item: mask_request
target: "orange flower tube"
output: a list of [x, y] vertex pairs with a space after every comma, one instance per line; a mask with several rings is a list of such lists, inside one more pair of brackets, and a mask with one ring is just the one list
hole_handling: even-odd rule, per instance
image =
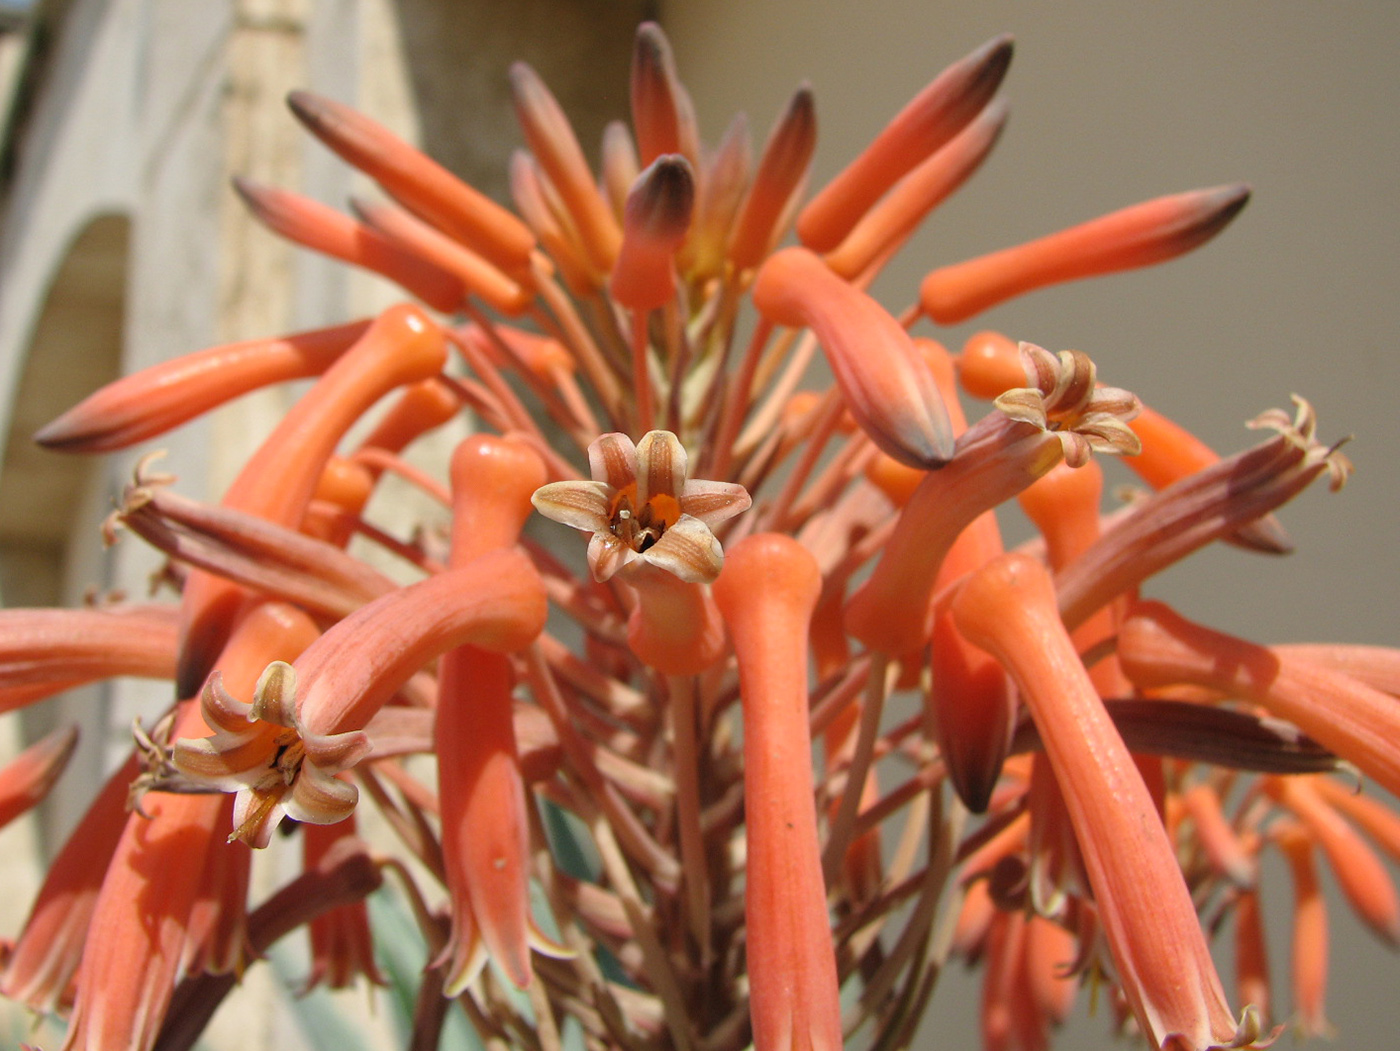
[[49, 790], [62, 773], [77, 744], [77, 726], [59, 727], [28, 747], [0, 770], [0, 828], [26, 812], [45, 798]]
[[1120, 629], [1118, 651], [1123, 670], [1141, 688], [1181, 684], [1197, 684], [1250, 700], [1289, 721], [1392, 792], [1400, 792], [1400, 706], [1393, 697], [1346, 676], [1266, 647], [1192, 623], [1159, 602], [1139, 602]]
[[928, 214], [957, 190], [980, 166], [992, 150], [1005, 124], [1009, 110], [1005, 104], [992, 104], [951, 140], [916, 166], [893, 187], [888, 194], [868, 211], [836, 248], [824, 255], [825, 262], [838, 274], [852, 280], [861, 279], [892, 256], [915, 231]]
[[870, 207], [899, 179], [954, 136], [978, 114], [998, 88], [1011, 61], [1013, 46], [1010, 36], [997, 37], [942, 72], [905, 106], [851, 164], [812, 198], [799, 217], [797, 230], [802, 243], [817, 253], [835, 249]]
[[953, 436], [947, 410], [930, 373], [905, 330], [878, 302], [834, 274], [819, 257], [804, 248], [787, 248], [769, 257], [761, 269], [752, 292], [756, 307], [775, 324], [811, 328], [818, 337], [852, 415], [877, 446], [897, 460], [910, 466], [931, 470], [947, 462], [953, 454]]
[[[178, 975], [185, 969], [238, 968], [246, 957], [245, 900], [250, 853], [244, 844], [225, 842], [232, 802], [225, 796], [152, 793], [142, 797], [143, 811], [130, 813], [96, 900], [77, 978], [78, 994], [63, 1051], [146, 1051], [154, 1045]], [[245, 618], [219, 659], [223, 672], [236, 689], [249, 690], [267, 660], [294, 659], [316, 630], [307, 617], [274, 605], [264, 605]], [[195, 735], [208, 731], [197, 703], [182, 703], [171, 736]]]
[[1325, 1010], [1329, 933], [1326, 905], [1317, 871], [1311, 838], [1301, 829], [1291, 826], [1279, 830], [1272, 838], [1289, 865], [1294, 885], [1294, 902], [1291, 959], [1296, 1024], [1303, 1035], [1327, 1034], [1332, 1031]]
[[0, 993], [39, 1012], [55, 1011], [69, 991], [70, 982], [79, 965], [97, 897], [108, 865], [127, 822], [126, 804], [131, 783], [140, 770], [134, 753], [108, 780], [50, 865], [23, 929], [10, 950], [0, 982]]
[[1381, 939], [1391, 947], [1400, 946], [1400, 897], [1385, 865], [1357, 831], [1321, 797], [1317, 787], [1318, 778], [1296, 777], [1270, 777], [1263, 782], [1265, 790], [1277, 801], [1292, 811], [1315, 844], [1321, 849], [1334, 873], [1339, 888], [1358, 917]]
[[419, 254], [393, 241], [378, 231], [324, 204], [280, 188], [261, 185], [237, 176], [234, 181], [235, 188], [258, 220], [283, 237], [316, 251], [375, 272], [392, 281], [438, 310], [452, 312], [460, 308], [467, 291], [459, 277]]
[[164, 679], [173, 677], [177, 636], [175, 611], [170, 606], [144, 605], [101, 609], [0, 609], [0, 714], [85, 682], [125, 675]]
[[116, 451], [161, 434], [240, 395], [274, 383], [319, 375], [366, 332], [371, 321], [362, 321], [266, 339], [249, 340], [217, 346], [164, 361], [106, 385], [38, 431], [33, 439], [46, 448], [88, 452]]
[[1016, 679], [1037, 726], [1063, 795], [1122, 987], [1143, 1030], [1154, 1047], [1201, 1049], [1248, 1044], [1258, 1034], [1235, 1026], [1191, 900], [1152, 797], [1082, 665], [1059, 616], [1053, 585], [1046, 569], [1028, 556], [1012, 553], [999, 558], [968, 578], [953, 601], [953, 612], [962, 633], [1000, 659]]
[[[303, 993], [323, 983], [331, 990], [351, 987], [359, 975], [364, 975], [369, 982], [380, 985], [386, 984], [375, 962], [368, 910], [364, 901], [360, 899], [336, 906], [319, 913], [308, 921], [312, 965], [303, 987]], [[310, 873], [320, 871], [329, 863], [354, 849], [357, 843], [354, 814], [335, 826], [308, 823], [301, 826], [300, 832], [303, 842], [303, 871]]]
[[530, 255], [536, 243], [529, 229], [520, 219], [372, 120], [349, 107], [304, 91], [294, 91], [287, 97], [289, 108], [313, 134], [348, 162], [375, 179], [384, 190], [415, 213], [487, 258], [509, 274], [528, 271]]
[[678, 77], [671, 48], [661, 28], [653, 22], [644, 22], [637, 28], [630, 80], [630, 102], [640, 164], [646, 166], [663, 154], [681, 153], [694, 164], [699, 156], [693, 108], [688, 93]]
[[558, 102], [533, 69], [524, 62], [516, 62], [510, 68], [510, 82], [517, 116], [530, 148], [540, 167], [557, 192], [579, 234], [579, 240], [593, 265], [603, 272], [611, 270], [621, 243], [621, 228], [598, 188], [570, 124]]
[[1249, 197], [1248, 186], [1228, 185], [1152, 199], [1036, 240], [930, 272], [924, 279], [919, 293], [922, 310], [938, 324], [957, 324], [1005, 300], [1051, 284], [1151, 265], [1180, 256], [1213, 238], [1243, 208]]
[[759, 265], [781, 235], [793, 200], [804, 184], [815, 146], [816, 130], [813, 94], [806, 84], [798, 89], [771, 131], [744, 200], [733, 223], [725, 256], [736, 272], [742, 273]]
[[423, 666], [453, 647], [468, 643], [497, 652], [510, 652], [526, 646], [542, 631], [547, 611], [543, 587], [531, 561], [518, 551], [504, 550], [483, 555], [467, 563], [384, 595], [343, 620], [318, 639], [295, 664], [297, 713], [306, 731], [315, 734], [336, 735], [363, 729], [373, 714]]
[[[417, 307], [402, 303], [381, 313], [366, 332], [292, 408], [246, 464], [225, 495], [224, 506], [255, 514], [292, 529], [299, 526], [326, 464], [344, 434], [374, 402], [394, 388], [437, 376], [446, 362], [446, 342], [440, 328]], [[176, 695], [193, 697], [201, 688], [214, 656], [223, 646], [229, 613], [242, 600], [243, 590], [204, 573], [193, 573], [187, 581], [181, 601], [182, 638]]]
[[756, 1051], [838, 1051], [843, 1046], [836, 967], [828, 916], [816, 824], [807, 692], [807, 633], [822, 585], [815, 559], [796, 540], [778, 534], [755, 534], [735, 545], [713, 590], [734, 644], [739, 666], [744, 733], [747, 864], [746, 912], [751, 1013]]
[[509, 277], [488, 260], [407, 211], [392, 204], [354, 199], [351, 206], [363, 221], [392, 242], [400, 245], [412, 255], [423, 259], [459, 279], [466, 293], [475, 294], [489, 306], [508, 316], [517, 317], [527, 309], [534, 297], [533, 289]]
[[[514, 676], [508, 657], [466, 645], [445, 654], [440, 663], [435, 739], [446, 881], [452, 902], [452, 931], [438, 962], [446, 964], [443, 993], [455, 997], [474, 978], [485, 959], [484, 948], [519, 988], [530, 983], [529, 814], [513, 723]], [[525, 443], [478, 434], [461, 442], [452, 459], [454, 507], [451, 565], [466, 565], [479, 555], [513, 546], [531, 509], [531, 494], [547, 480], [541, 457]]]
[[689, 163], [678, 154], [665, 154], [659, 157], [640, 174], [627, 198], [624, 215], [624, 237], [608, 286], [611, 296], [623, 305], [638, 311], [657, 309], [672, 299], [676, 288], [674, 257], [689, 229], [695, 194], [694, 176]]

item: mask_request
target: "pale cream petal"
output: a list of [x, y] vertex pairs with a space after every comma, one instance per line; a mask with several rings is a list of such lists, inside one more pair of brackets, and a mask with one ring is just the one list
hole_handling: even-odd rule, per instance
[[287, 815], [299, 821], [321, 824], [330, 824], [343, 820], [353, 812], [358, 799], [358, 790], [353, 784], [325, 772], [310, 762], [302, 763], [301, 770], [294, 783], [289, 797], [282, 801]]
[[627, 435], [619, 432], [612, 432], [600, 436], [590, 444], [588, 451], [590, 471], [593, 481], [606, 483], [617, 489], [622, 489], [636, 482], [636, 469], [637, 451], [635, 445]]
[[604, 482], [590, 481], [567, 481], [547, 484], [533, 494], [532, 503], [539, 512], [554, 521], [582, 530], [593, 532], [606, 531], [609, 525], [608, 518], [610, 502], [614, 494], [613, 487]]
[[688, 456], [676, 435], [667, 431], [653, 430], [644, 435], [636, 448], [637, 502], [639, 507], [647, 503], [653, 496], [661, 495], [677, 498], [685, 485]]
[[362, 730], [355, 730], [326, 735], [301, 731], [307, 762], [303, 767], [314, 766], [328, 772], [337, 772], [351, 768], [372, 750], [372, 743], [369, 735]]
[[676, 525], [667, 530], [657, 542], [640, 556], [645, 561], [664, 570], [689, 583], [709, 583], [717, 577], [723, 565], [723, 552], [720, 544], [708, 527], [698, 519], [683, 515]]
[[201, 695], [201, 712], [209, 726], [216, 731], [226, 731], [234, 734], [247, 732], [253, 719], [252, 706], [235, 698], [224, 688], [221, 672], [215, 670], [207, 680]]
[[751, 505], [751, 499], [746, 489], [738, 483], [694, 479], [686, 482], [680, 493], [680, 507], [683, 514], [691, 516], [711, 527], [747, 510]]
[[241, 788], [259, 784], [268, 773], [268, 746], [263, 737], [234, 738], [230, 734], [214, 738], [177, 740], [172, 750], [172, 760], [182, 775], [205, 786], [223, 791], [235, 791]]
[[269, 845], [273, 833], [287, 812], [285, 805], [285, 786], [281, 786], [280, 792], [274, 795], [258, 790], [245, 788], [239, 791], [235, 798], [233, 817], [233, 832], [229, 840], [240, 840], [257, 849], [262, 849]]
[[621, 540], [605, 529], [599, 532], [595, 532], [589, 544], [587, 558], [590, 569], [595, 580], [601, 583], [609, 579], [624, 566], [639, 556]]
[[1047, 425], [1047, 420], [1044, 395], [1036, 388], [1014, 388], [1003, 393], [994, 400], [994, 406], [1006, 416], [1016, 421], [1030, 424], [1044, 429]]
[[265, 668], [256, 685], [251, 712], [252, 718], [286, 727], [295, 725], [295, 714], [297, 675], [295, 668], [286, 662], [274, 661]]

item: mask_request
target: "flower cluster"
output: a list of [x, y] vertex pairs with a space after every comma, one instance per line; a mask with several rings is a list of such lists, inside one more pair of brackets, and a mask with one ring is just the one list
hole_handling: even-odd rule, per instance
[[[1400, 793], [1400, 651], [1337, 645], [1267, 646], [1217, 633], [1140, 594], [1152, 575], [1217, 539], [1272, 555], [1289, 547], [1273, 511], [1325, 473], [1339, 487], [1350, 465], [1316, 438], [1311, 408], [1261, 415], [1262, 443], [1222, 458], [1129, 392], [1100, 384], [1090, 357], [979, 332], [956, 354], [911, 329], [960, 321], [1041, 285], [1166, 261], [1210, 239], [1244, 206], [1248, 191], [1233, 185], [1152, 200], [1019, 246], [931, 271], [898, 318], [864, 291], [924, 217], [978, 168], [1001, 132], [1010, 40], [997, 38], [940, 74], [832, 182], [805, 198], [816, 128], [811, 92], [798, 90], [755, 159], [742, 121], [707, 149], [661, 31], [639, 29], [631, 81], [632, 125], [610, 125], [595, 174], [549, 89], [523, 64], [510, 77], [526, 144], [510, 166], [515, 212], [489, 200], [361, 113], [304, 92], [289, 99], [295, 117], [384, 191], [347, 215], [277, 187], [237, 184], [253, 212], [281, 236], [390, 278], [416, 299], [356, 323], [202, 350], [113, 382], [40, 431], [42, 445], [81, 453], [131, 448], [253, 389], [315, 377], [215, 506], [185, 498], [144, 462], [108, 529], [135, 533], [165, 554], [177, 601], [0, 612], [0, 711], [100, 678], [137, 674], [174, 683], [169, 717], [146, 731], [61, 853], [2, 965], [5, 996], [70, 1018], [64, 1051], [190, 1048], [216, 1006], [275, 939], [308, 927], [317, 982], [380, 981], [364, 899], [392, 874], [427, 942], [412, 1047], [437, 1048], [450, 1005], [495, 1046], [558, 1048], [567, 1022], [588, 1047], [725, 1051], [909, 1046], [942, 967], [958, 957], [984, 970], [983, 1046], [1042, 1049], [1085, 983], [1107, 990], [1116, 1023], [1171, 1051], [1262, 1046], [1290, 1011], [1305, 1030], [1325, 1029], [1317, 865], [1327, 863], [1355, 912], [1388, 942], [1400, 941], [1400, 902], [1378, 853], [1400, 856], [1400, 818], [1355, 781]], [[1259, 856], [1275, 849], [1292, 867], [1297, 916], [1292, 1006], [1274, 1004], [1260, 920]], [[380, 481], [392, 473], [441, 503], [449, 533], [392, 538], [365, 510]], [[72, 743], [55, 737], [0, 772], [0, 821], [42, 798]], [[250, 848], [302, 849], [302, 873], [265, 901], [249, 901]], [[402, 455], [415, 439], [465, 415], [473, 422], [441, 482]], [[1125, 454], [1144, 491], [1106, 511], [1098, 455]], [[994, 512], [1016, 500], [1039, 530], [1035, 541], [1007, 550]], [[1234, 996], [1217, 973], [1207, 938], [1228, 928], [1236, 939]], [[408, 584], [375, 569], [384, 550], [412, 567]], [[384, 819], [373, 847], [360, 837], [367, 805]], [[835, 382], [813, 385], [808, 369], [819, 349]]]

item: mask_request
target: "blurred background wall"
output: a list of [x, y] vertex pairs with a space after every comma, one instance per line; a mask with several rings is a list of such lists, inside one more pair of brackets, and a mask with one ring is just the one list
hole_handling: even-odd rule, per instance
[[[1317, 406], [1325, 441], [1354, 433], [1355, 478], [1341, 495], [1311, 492], [1281, 515], [1299, 550], [1284, 560], [1221, 549], [1161, 578], [1150, 589], [1208, 622], [1267, 641], [1333, 639], [1399, 644], [1400, 417], [1390, 406], [1400, 375], [1394, 344], [1400, 228], [1400, 79], [1393, 59], [1400, 15], [1394, 0], [1184, 0], [1171, 4], [787, 0], [670, 0], [659, 8], [711, 143], [740, 108], [760, 137], [799, 81], [814, 85], [820, 134], [814, 184], [833, 174], [936, 71], [1000, 31], [1017, 35], [1017, 55], [1007, 82], [1012, 121], [986, 168], [933, 218], [875, 290], [895, 310], [907, 304], [928, 268], [1017, 242], [1161, 193], [1242, 180], [1254, 185], [1253, 202], [1216, 243], [1162, 268], [1039, 292], [948, 332], [921, 327], [955, 348], [976, 326], [1093, 355], [1106, 382], [1130, 388], [1226, 453], [1252, 441], [1242, 422], [1299, 391]], [[374, 281], [290, 249], [252, 225], [226, 187], [235, 172], [339, 204], [355, 185], [342, 166], [298, 131], [280, 99], [298, 85], [352, 103], [411, 138], [480, 187], [503, 197], [505, 157], [519, 139], [509, 114], [504, 69], [517, 56], [531, 61], [559, 95], [589, 145], [607, 118], [624, 115], [631, 30], [654, 4], [600, 0], [10, 0], [0, 7], [0, 87], [7, 91], [0, 155], [0, 588], [7, 605], [75, 600], [87, 587], [140, 589], [148, 565], [130, 544], [101, 555], [93, 527], [131, 462], [90, 465], [32, 451], [27, 434], [105, 377], [217, 341], [322, 324], [365, 313], [393, 295]], [[1388, 1046], [1397, 1018], [1392, 957], [1363, 938], [1338, 908], [1330, 1002], [1342, 1049]], [[68, 702], [68, 714], [88, 723], [88, 751], [44, 825], [5, 830], [0, 864], [58, 836], [96, 780], [103, 750], [120, 749], [131, 715], [152, 703], [135, 685]], [[171, 440], [170, 469], [214, 495], [279, 401], [249, 399]], [[926, 1046], [974, 1040], [975, 989], [939, 996]], [[15, 930], [33, 885], [33, 872], [0, 870], [3, 931]], [[1063, 1046], [1089, 1047], [1106, 1023], [1079, 1023]], [[255, 1048], [271, 1037], [244, 1024], [220, 1039]], [[3, 734], [31, 736], [48, 716], [4, 720]], [[1275, 924], [1287, 923], [1286, 877], [1272, 899]]]

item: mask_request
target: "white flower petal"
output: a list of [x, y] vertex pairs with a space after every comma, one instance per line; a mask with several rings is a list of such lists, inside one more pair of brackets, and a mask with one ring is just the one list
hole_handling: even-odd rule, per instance
[[717, 577], [723, 565], [723, 553], [721, 545], [707, 526], [697, 518], [685, 515], [675, 525], [668, 529], [657, 542], [640, 556], [648, 563], [671, 573], [683, 581], [694, 583], [709, 583]]
[[589, 445], [588, 453], [591, 477], [597, 482], [605, 482], [616, 489], [622, 489], [636, 482], [637, 448], [627, 435], [619, 432], [612, 432], [602, 435]]
[[542, 514], [559, 523], [590, 532], [608, 531], [608, 514], [614, 491], [610, 485], [596, 481], [567, 481], [547, 484], [533, 493], [532, 504]]
[[746, 489], [738, 483], [695, 479], [687, 481], [680, 492], [680, 507], [683, 514], [691, 516], [712, 527], [748, 509], [751, 505], [751, 499]]
[[644, 435], [636, 449], [637, 503], [639, 508], [658, 495], [677, 498], [685, 485], [688, 462], [687, 454], [676, 435], [667, 431], [653, 430]]

